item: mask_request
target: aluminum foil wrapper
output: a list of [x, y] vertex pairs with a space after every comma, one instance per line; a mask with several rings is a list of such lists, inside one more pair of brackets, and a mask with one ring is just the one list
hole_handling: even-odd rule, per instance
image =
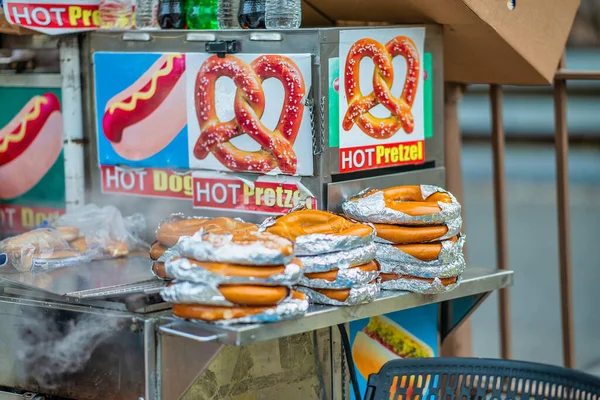
[[[204, 234], [200, 232], [191, 237], [181, 237], [177, 243], [171, 250], [175, 251], [182, 256], [194, 259], [199, 261], [214, 262], [220, 262], [247, 265], [283, 265], [287, 264], [294, 258], [294, 254], [286, 256], [278, 249], [267, 248], [260, 241], [246, 244], [240, 244], [232, 242], [232, 235], [226, 235]], [[278, 236], [268, 234], [263, 232], [259, 235], [268, 235], [273, 242], [281, 246], [288, 246], [291, 242]]]
[[383, 191], [373, 191], [370, 189], [366, 189], [342, 204], [342, 208], [345, 214], [360, 221], [379, 223], [409, 225], [438, 225], [459, 217], [461, 210], [461, 205], [453, 195], [445, 190], [436, 186], [428, 185], [420, 185], [422, 196], [426, 198], [437, 192], [447, 193], [452, 199], [452, 203], [446, 203], [438, 202], [437, 204], [442, 210], [433, 214], [421, 216], [412, 216], [402, 212], [387, 207]]
[[379, 275], [379, 271], [361, 271], [356, 268], [352, 268], [348, 269], [339, 269], [335, 281], [330, 281], [323, 279], [310, 279], [305, 276], [302, 277], [299, 284], [308, 288], [327, 289], [345, 289], [365, 285], [377, 279]]
[[285, 270], [282, 274], [273, 275], [266, 279], [262, 279], [249, 277], [243, 277], [225, 276], [211, 272], [191, 263], [186, 258], [170, 259], [165, 264], [167, 275], [179, 280], [216, 286], [223, 283], [232, 284], [252, 284], [282, 286], [291, 286], [296, 284], [302, 276], [302, 267], [292, 262], [286, 265]]
[[173, 284], [163, 289], [160, 294], [164, 301], [179, 304], [197, 304], [221, 306], [227, 306], [232, 307], [237, 305], [226, 300], [216, 286], [182, 281], [178, 281]]
[[437, 294], [452, 291], [462, 282], [462, 277], [458, 277], [457, 283], [444, 286], [438, 278], [435, 278], [433, 282], [431, 283], [420, 280], [412, 279], [401, 279], [390, 281], [382, 282], [380, 287], [384, 290], [393, 290], [406, 291], [423, 294]]
[[[457, 218], [446, 222], [442, 225], [447, 225], [448, 229], [447, 233], [440, 237], [434, 239], [428, 242], [434, 242], [446, 240], [455, 236], [459, 234], [462, 226], [462, 217]], [[383, 239], [379, 237], [375, 237], [375, 241], [379, 243], [390, 244], [394, 244], [387, 240]]]
[[371, 302], [380, 296], [380, 285], [375, 283], [351, 288], [349, 297], [343, 302], [332, 299], [324, 295], [309, 288], [297, 285], [296, 290], [303, 292], [309, 297], [311, 303], [336, 306], [349, 306], [362, 304]]
[[370, 243], [368, 245], [350, 250], [311, 256], [302, 256], [298, 257], [302, 262], [305, 273], [313, 273], [330, 271], [336, 269], [340, 270], [349, 268], [353, 266], [365, 264], [373, 260], [376, 254], [376, 243]]
[[[454, 242], [447, 240], [441, 242], [442, 248], [436, 260], [428, 261], [423, 261], [408, 254], [399, 249], [388, 244], [376, 243], [376, 257], [379, 262], [394, 262], [398, 264], [407, 264], [417, 266], [428, 267], [441, 266], [452, 262], [463, 256], [463, 247], [466, 240], [465, 235], [461, 234], [456, 242]], [[456, 274], [451, 276], [456, 276]]]
[[324, 234], [311, 234], [298, 237], [295, 242], [295, 255], [302, 256], [321, 255], [327, 253], [346, 251], [366, 246], [374, 242], [374, 229], [373, 233], [363, 237], [345, 235], [347, 236]]
[[214, 323], [218, 325], [247, 324], [256, 323], [263, 323], [276, 322], [296, 318], [304, 315], [308, 309], [310, 303], [306, 300], [290, 299], [284, 301], [277, 305], [274, 309], [270, 309], [262, 313], [234, 319], [215, 321]]
[[416, 265], [392, 261], [379, 261], [381, 273], [394, 273], [424, 278], [447, 278], [457, 276], [462, 274], [466, 267], [466, 263], [462, 254], [458, 258], [446, 264], [430, 265], [426, 262]]

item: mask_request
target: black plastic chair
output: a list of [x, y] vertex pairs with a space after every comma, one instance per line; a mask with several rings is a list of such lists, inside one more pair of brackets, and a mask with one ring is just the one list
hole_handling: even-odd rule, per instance
[[600, 379], [588, 374], [569, 369], [549, 365], [509, 360], [466, 358], [428, 358], [426, 359], [400, 359], [387, 362], [377, 374], [373, 374], [369, 377], [365, 400], [473, 400], [477, 399], [496, 400], [528, 399], [543, 400], [600, 400]]

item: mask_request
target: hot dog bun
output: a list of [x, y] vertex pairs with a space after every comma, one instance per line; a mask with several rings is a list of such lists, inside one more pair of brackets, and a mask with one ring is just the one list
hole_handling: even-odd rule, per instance
[[[0, 150], [7, 149], [0, 152], [6, 162], [0, 165], [0, 199], [11, 199], [19, 196], [33, 188], [52, 167], [60, 155], [62, 148], [63, 125], [58, 98], [53, 93], [48, 93], [41, 96], [34, 96], [13, 119], [4, 128], [0, 129]], [[24, 136], [19, 133], [22, 125], [24, 128]], [[36, 102], [40, 106], [36, 112]], [[45, 123], [39, 123], [45, 119]]]
[[[166, 147], [186, 125], [187, 121], [185, 102], [186, 93], [185, 84], [185, 56], [181, 54], [165, 54], [160, 57], [139, 79], [126, 89], [109, 100], [106, 105], [102, 124], [104, 133], [116, 152], [122, 157], [129, 160], [140, 160], [145, 159], [157, 153]], [[135, 100], [135, 107], [131, 110], [126, 105], [122, 108], [115, 107], [119, 104], [132, 104]], [[153, 96], [145, 100], [142, 94], [153, 92]], [[162, 74], [167, 71], [166, 75]]]
[[[416, 358], [433, 357], [434, 353], [432, 348], [390, 319], [384, 316], [371, 317], [368, 325], [360, 332], [356, 334], [352, 348], [352, 354], [356, 367], [364, 378], [367, 380], [370, 374], [378, 373], [382, 366], [387, 362], [394, 359], [403, 358]], [[406, 348], [406, 354], [402, 355], [391, 350], [392, 346], [387, 347], [368, 334], [375, 329], [386, 329], [386, 334], [381, 336], [388, 338], [392, 338], [400, 343], [400, 347]]]

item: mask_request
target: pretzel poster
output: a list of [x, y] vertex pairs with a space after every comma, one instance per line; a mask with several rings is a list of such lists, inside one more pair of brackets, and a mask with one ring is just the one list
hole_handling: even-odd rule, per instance
[[391, 29], [349, 30], [340, 31], [339, 60], [340, 75], [339, 82], [339, 123], [340, 173], [410, 164], [422, 163], [425, 159], [424, 135], [425, 129], [423, 83], [425, 78], [422, 59], [424, 52], [425, 28], [395, 28]]
[[222, 56], [197, 53], [186, 55], [188, 101], [187, 105], [188, 121], [188, 145], [190, 149], [189, 164], [192, 169], [258, 173], [275, 175], [280, 174], [309, 176], [313, 174], [312, 131], [310, 109], [306, 104], [311, 84], [311, 56], [307, 54], [239, 54]]

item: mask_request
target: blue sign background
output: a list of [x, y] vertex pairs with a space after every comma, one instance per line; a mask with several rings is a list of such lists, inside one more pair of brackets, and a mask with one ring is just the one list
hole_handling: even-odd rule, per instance
[[[387, 314], [383, 315], [392, 320], [423, 342], [430, 346], [433, 350], [435, 355], [438, 355], [438, 304], [428, 305]], [[357, 333], [363, 330], [368, 325], [370, 318], [360, 320], [349, 323], [350, 344], [352, 348]], [[365, 394], [367, 382], [357, 369], [356, 374], [361, 394], [363, 397]], [[353, 392], [351, 391], [351, 399], [356, 400]]]
[[107, 102], [113, 97], [131, 85], [163, 54], [159, 53], [126, 53], [98, 52], [93, 54], [94, 66], [94, 81], [96, 101], [96, 125], [99, 165], [126, 165], [135, 167], [164, 168], [189, 168], [187, 126], [182, 129], [169, 145], [156, 154], [143, 160], [135, 161], [124, 159], [116, 153], [111, 144], [105, 136], [102, 127], [102, 120]]

